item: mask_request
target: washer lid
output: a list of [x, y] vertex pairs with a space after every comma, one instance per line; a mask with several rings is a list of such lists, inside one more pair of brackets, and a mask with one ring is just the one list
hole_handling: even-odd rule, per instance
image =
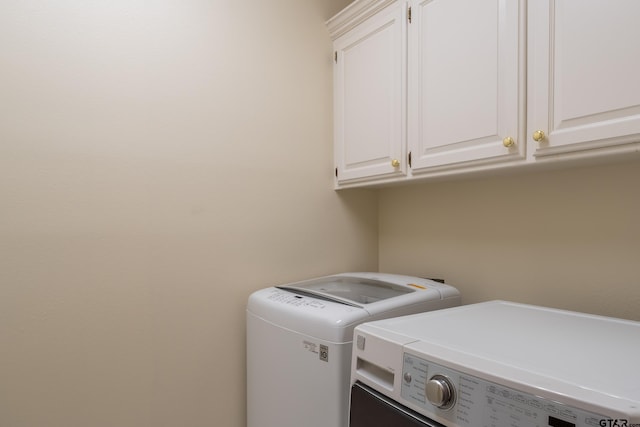
[[390, 282], [361, 277], [335, 275], [292, 284], [288, 285], [278, 286], [279, 288], [326, 299], [357, 307], [363, 308], [369, 304], [414, 292], [415, 290], [408, 287], [396, 284]]

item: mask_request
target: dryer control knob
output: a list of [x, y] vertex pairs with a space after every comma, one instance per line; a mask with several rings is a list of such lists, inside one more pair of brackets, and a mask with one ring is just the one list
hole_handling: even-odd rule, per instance
[[448, 409], [452, 407], [455, 402], [455, 390], [450, 380], [446, 377], [442, 375], [435, 375], [426, 383], [426, 395], [429, 402], [435, 406], [442, 409]]

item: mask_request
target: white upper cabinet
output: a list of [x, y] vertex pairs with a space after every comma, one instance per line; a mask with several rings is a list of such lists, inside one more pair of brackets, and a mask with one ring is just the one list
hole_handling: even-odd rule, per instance
[[405, 93], [406, 53], [406, 6], [403, 1], [381, 2], [370, 2], [369, 11], [379, 9], [374, 15], [352, 27], [334, 41], [334, 143], [337, 184], [352, 182], [368, 178], [386, 178], [405, 175], [407, 170], [406, 157]]
[[524, 93], [520, 93], [524, 80], [524, 57], [520, 44], [524, 44], [521, 22], [524, 16], [524, 3], [517, 0], [410, 0], [411, 21], [409, 25], [408, 82], [408, 140], [413, 172], [438, 170], [481, 165], [492, 162], [523, 158], [525, 154], [524, 121]]
[[527, 131], [533, 157], [538, 160], [550, 157], [577, 157], [638, 151], [640, 136], [640, 24], [640, 0], [536, 0], [529, 2], [528, 71], [528, 93], [529, 105]]
[[357, 0], [327, 23], [334, 42], [334, 137], [337, 187], [359, 186], [493, 170], [506, 167], [537, 166], [553, 161], [640, 155], [640, 0]]

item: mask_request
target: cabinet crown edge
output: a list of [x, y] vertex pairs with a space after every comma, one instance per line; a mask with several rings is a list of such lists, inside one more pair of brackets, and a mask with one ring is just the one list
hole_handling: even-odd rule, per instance
[[325, 22], [332, 40], [336, 39], [387, 6], [401, 0], [357, 0]]

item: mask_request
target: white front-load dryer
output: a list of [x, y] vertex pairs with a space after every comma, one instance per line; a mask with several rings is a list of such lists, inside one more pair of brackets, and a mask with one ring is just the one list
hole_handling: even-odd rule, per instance
[[344, 273], [260, 290], [250, 295], [247, 307], [247, 427], [348, 427], [349, 381], [354, 326], [364, 322], [451, 307], [460, 305], [460, 294], [454, 287], [431, 280], [408, 276], [377, 273]]

